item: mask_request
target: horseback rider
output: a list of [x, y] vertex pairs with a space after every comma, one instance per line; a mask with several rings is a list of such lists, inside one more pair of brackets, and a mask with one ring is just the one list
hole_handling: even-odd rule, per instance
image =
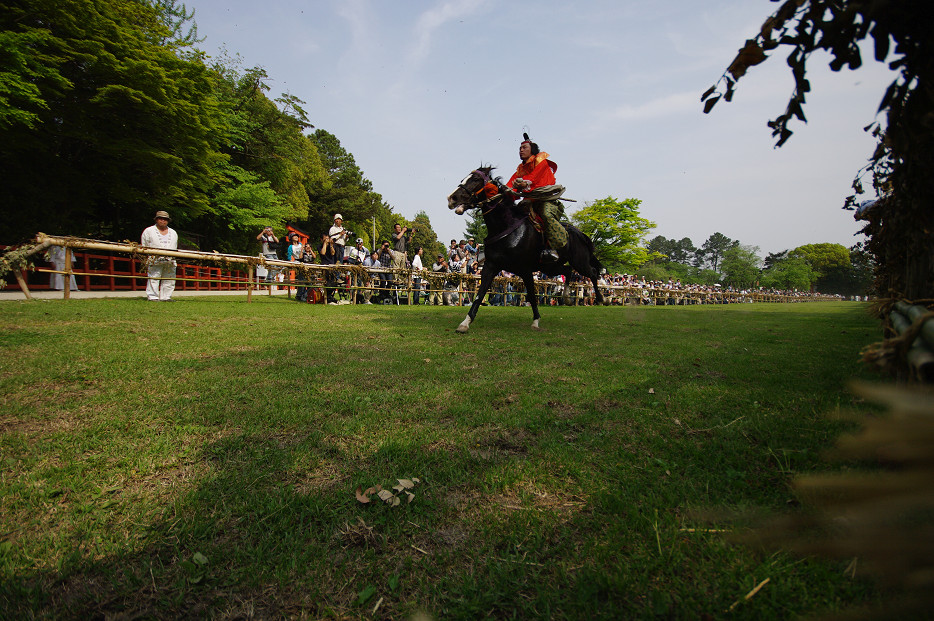
[[[537, 144], [531, 141], [527, 133], [523, 133], [524, 141], [520, 144], [519, 153], [521, 162], [507, 184], [511, 188], [520, 193], [542, 187], [556, 184], [554, 173], [557, 169], [557, 164], [548, 159], [549, 154], [540, 150]], [[568, 244], [568, 235], [560, 220], [564, 215], [563, 205], [557, 200], [541, 200], [532, 202], [532, 209], [541, 216], [544, 223], [545, 235], [549, 248], [545, 248], [542, 253], [542, 259], [560, 260], [559, 256]]]

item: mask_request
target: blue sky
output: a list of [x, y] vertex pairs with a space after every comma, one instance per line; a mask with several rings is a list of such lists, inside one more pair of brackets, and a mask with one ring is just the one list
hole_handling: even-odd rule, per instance
[[447, 210], [446, 197], [469, 171], [482, 163], [494, 164], [507, 178], [518, 163], [518, 144], [525, 129], [558, 164], [557, 180], [579, 204], [609, 196], [642, 199], [641, 214], [658, 225], [650, 236], [690, 237], [697, 246], [715, 231], [759, 248], [761, 256], [808, 243], [831, 242], [853, 245], [859, 227], [841, 206], [855, 174], [871, 154], [875, 142], [861, 130], [871, 122], [891, 73], [867, 54], [861, 70], [830, 73], [825, 56], [813, 57], [805, 125], [798, 124], [789, 143], [777, 150], [765, 122], [781, 113], [793, 86], [783, 51], [742, 78], [732, 103], [721, 102], [710, 115], [703, 115], [699, 96], [718, 79], [736, 52], [778, 5], [766, 0], [594, 0], [589, 2], [460, 0], [435, 1], [333, 0], [193, 0], [202, 48], [209, 54], [239, 55], [244, 67], [261, 66], [268, 72], [272, 97], [287, 92], [305, 101], [311, 123], [336, 135], [387, 202], [405, 218], [425, 210], [442, 241], [462, 237], [466, 219]]

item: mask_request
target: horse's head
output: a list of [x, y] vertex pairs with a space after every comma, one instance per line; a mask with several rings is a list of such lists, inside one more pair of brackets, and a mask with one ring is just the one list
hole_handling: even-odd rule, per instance
[[448, 203], [449, 209], [454, 209], [456, 214], [461, 215], [467, 209], [476, 207], [486, 197], [482, 195], [482, 190], [491, 180], [490, 174], [494, 167], [487, 166], [478, 168], [465, 177], [457, 187], [448, 197]]

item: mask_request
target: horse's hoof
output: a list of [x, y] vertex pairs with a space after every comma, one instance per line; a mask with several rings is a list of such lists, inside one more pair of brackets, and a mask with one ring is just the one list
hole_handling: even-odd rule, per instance
[[469, 328], [469, 326], [460, 325], [456, 328], [456, 332], [459, 333], [463, 334], [468, 332]]

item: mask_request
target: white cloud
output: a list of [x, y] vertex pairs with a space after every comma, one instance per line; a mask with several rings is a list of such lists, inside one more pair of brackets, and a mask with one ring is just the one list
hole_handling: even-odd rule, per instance
[[449, 22], [472, 15], [486, 4], [488, 0], [451, 0], [421, 14], [415, 26], [415, 41], [409, 55], [410, 63], [417, 64], [427, 56], [431, 47], [432, 38], [435, 32]]

